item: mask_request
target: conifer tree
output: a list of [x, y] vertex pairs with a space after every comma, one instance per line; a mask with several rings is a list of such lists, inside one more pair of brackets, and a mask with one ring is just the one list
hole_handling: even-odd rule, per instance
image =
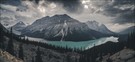
[[69, 56], [68, 54], [66, 58], [67, 62], [71, 62], [70, 58], [70, 54]]
[[0, 30], [0, 48], [3, 49], [5, 48], [4, 43], [4, 35], [2, 27]]
[[12, 28], [11, 26], [10, 35], [10, 39], [9, 39], [6, 51], [15, 56], [14, 51], [13, 39]]
[[34, 62], [34, 57], [32, 57], [32, 62]]
[[21, 43], [19, 46], [19, 58], [23, 60], [24, 60], [24, 58], [23, 47]]
[[135, 32], [134, 31], [130, 33], [129, 33], [127, 41], [127, 47], [131, 48], [135, 50], [135, 44], [134, 46], [135, 42]]
[[35, 58], [35, 62], [43, 62], [42, 59], [41, 52], [39, 48], [39, 46], [36, 53], [37, 54]]
[[102, 61], [103, 57], [102, 56], [102, 52], [100, 52], [99, 56], [99, 60]]

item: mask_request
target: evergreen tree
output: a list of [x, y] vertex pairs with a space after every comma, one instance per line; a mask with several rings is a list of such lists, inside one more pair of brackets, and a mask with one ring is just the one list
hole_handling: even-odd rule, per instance
[[35, 62], [43, 62], [42, 59], [41, 54], [41, 50], [40, 52], [39, 46], [36, 53], [37, 54], [35, 58]]
[[92, 62], [95, 62], [96, 60], [96, 49], [95, 47], [94, 49], [95, 45], [94, 43], [93, 52], [92, 50], [92, 54], [91, 57], [92, 55], [91, 59], [92, 57]]
[[134, 31], [130, 33], [129, 32], [127, 43], [127, 47], [131, 48], [135, 50], [135, 32]]
[[110, 62], [114, 62], [109, 58], [105, 61]]
[[99, 56], [99, 60], [102, 61], [103, 57], [102, 56], [102, 52], [100, 52]]
[[10, 35], [10, 39], [9, 39], [6, 51], [15, 56], [14, 51], [13, 39], [12, 28], [11, 26]]
[[34, 57], [32, 57], [32, 62], [34, 62]]
[[66, 55], [68, 56], [66, 58], [67, 62], [71, 62], [70, 55]]
[[0, 30], [0, 48], [3, 49], [5, 48], [4, 43], [4, 35], [2, 27]]
[[78, 62], [78, 59], [76, 57], [74, 62]]
[[23, 60], [24, 60], [23, 48], [22, 44], [20, 44], [19, 47], [19, 58]]

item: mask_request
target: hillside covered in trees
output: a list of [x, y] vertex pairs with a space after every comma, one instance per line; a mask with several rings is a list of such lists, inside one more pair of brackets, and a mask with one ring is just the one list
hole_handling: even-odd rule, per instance
[[[0, 29], [0, 49], [3, 51], [5, 51], [9, 53], [15, 57], [20, 59], [24, 61], [25, 62], [100, 62], [104, 59], [103, 57], [109, 54], [110, 56], [124, 49], [124, 47], [134, 50], [135, 50], [135, 44], [134, 46], [135, 42], [134, 43], [135, 39], [135, 32], [131, 32], [128, 36], [128, 40], [125, 42], [119, 41], [121, 42], [116, 43], [110, 42], [97, 46], [94, 46], [93, 48], [86, 50], [73, 49], [69, 48], [64, 48], [51, 45], [47, 44], [48, 43], [43, 43], [32, 41], [31, 41], [28, 39], [24, 37], [23, 39], [19, 36], [12, 33], [12, 27], [8, 32], [1, 24]], [[105, 60], [107, 61], [105, 62], [112, 62], [114, 61], [109, 58]]]

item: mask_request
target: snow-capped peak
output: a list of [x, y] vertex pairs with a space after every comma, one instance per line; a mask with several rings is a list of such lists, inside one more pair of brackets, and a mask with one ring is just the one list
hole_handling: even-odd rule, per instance
[[13, 26], [11, 27], [18, 27], [18, 26], [22, 27], [26, 27], [26, 25], [21, 21], [20, 21]]
[[16, 25], [18, 24], [19, 25], [26, 25], [21, 21], [19, 21]]
[[25, 28], [27, 26], [21, 21], [20, 21], [11, 27], [14, 28], [12, 29], [19, 31]]

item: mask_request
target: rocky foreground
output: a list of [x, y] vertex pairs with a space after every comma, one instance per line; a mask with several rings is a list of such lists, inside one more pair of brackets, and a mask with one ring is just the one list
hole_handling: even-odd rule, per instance
[[[135, 51], [131, 49], [125, 48], [124, 49], [112, 55], [108, 54], [108, 55], [103, 56], [103, 60], [101, 61], [97, 58], [97, 61], [99, 62], [135, 62]], [[0, 62], [24, 62], [24, 61], [20, 59], [15, 57], [16, 56], [13, 56], [7, 52], [6, 51], [2, 51], [0, 48]], [[54, 61], [53, 60], [53, 62], [54, 62]]]
[[110, 54], [103, 56], [103, 60], [98, 62], [135, 62], [135, 51], [131, 49], [125, 48], [124, 49], [110, 56]]
[[24, 62], [24, 61], [18, 58], [17, 58], [14, 56], [5, 51], [2, 51], [0, 48], [0, 62]]

